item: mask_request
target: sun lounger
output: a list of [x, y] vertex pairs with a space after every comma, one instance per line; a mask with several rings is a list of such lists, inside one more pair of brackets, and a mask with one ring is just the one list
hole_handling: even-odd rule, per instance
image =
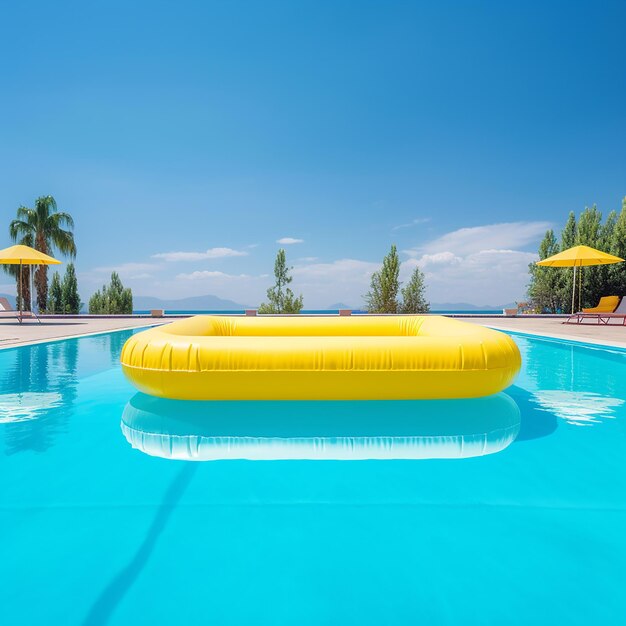
[[14, 314], [15, 312], [8, 300], [4, 297], [0, 297], [0, 314], [4, 314], [9, 313]]
[[606, 296], [601, 298], [597, 306], [592, 308], [583, 308], [582, 313], [586, 314], [589, 313], [611, 313], [616, 312], [617, 307], [620, 302], [620, 298], [617, 296]]
[[[620, 298], [616, 296], [608, 296], [601, 299], [597, 307], [587, 309], [569, 316], [569, 318], [563, 323], [575, 323], [580, 324], [588, 320], [594, 321], [598, 324], [610, 325], [611, 320], [621, 321], [621, 325], [626, 325], [626, 296]], [[610, 307], [614, 301], [616, 306]]]
[[0, 317], [4, 314], [10, 314], [7, 316], [17, 318], [18, 322], [22, 323], [24, 318], [35, 318], [40, 324], [41, 322], [40, 318], [33, 312], [29, 311], [18, 311], [13, 308], [9, 302], [5, 297], [0, 297]]

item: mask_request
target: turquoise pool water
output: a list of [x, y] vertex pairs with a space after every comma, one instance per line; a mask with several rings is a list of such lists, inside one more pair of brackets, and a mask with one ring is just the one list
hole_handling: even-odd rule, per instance
[[123, 332], [0, 351], [0, 623], [8, 625], [53, 624], [272, 624], [578, 625], [626, 623], [626, 352], [517, 336], [525, 367], [515, 385], [499, 396], [472, 402], [182, 403], [159, 401], [137, 394], [120, 373], [119, 352], [129, 333]]

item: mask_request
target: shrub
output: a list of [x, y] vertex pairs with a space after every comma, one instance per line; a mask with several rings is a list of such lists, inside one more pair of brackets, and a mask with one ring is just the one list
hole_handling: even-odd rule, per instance
[[122, 283], [117, 273], [113, 272], [111, 276], [111, 281], [109, 285], [104, 285], [101, 290], [96, 291], [91, 297], [89, 301], [89, 314], [132, 314], [133, 306], [132, 292], [130, 288], [125, 288]]

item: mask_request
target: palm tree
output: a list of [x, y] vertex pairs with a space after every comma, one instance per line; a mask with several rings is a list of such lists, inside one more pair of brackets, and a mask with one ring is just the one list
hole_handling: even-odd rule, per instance
[[[34, 243], [33, 247], [43, 253], [53, 255], [55, 247], [61, 253], [74, 258], [76, 254], [76, 249], [73, 233], [74, 221], [70, 214], [58, 211], [55, 199], [51, 196], [43, 196], [36, 199], [34, 210], [21, 205], [17, 210], [17, 218], [11, 222], [9, 230], [13, 241], [23, 240], [29, 236]], [[37, 294], [37, 303], [40, 311], [46, 311], [48, 286], [47, 265], [39, 265], [35, 271], [34, 277]]]
[[[20, 265], [2, 265], [3, 270], [15, 278], [17, 286], [16, 307], [24, 311], [30, 311], [30, 277], [31, 265], [23, 265], [20, 273]], [[19, 239], [17, 243], [31, 247], [33, 247], [33, 240], [32, 233], [28, 233]]]

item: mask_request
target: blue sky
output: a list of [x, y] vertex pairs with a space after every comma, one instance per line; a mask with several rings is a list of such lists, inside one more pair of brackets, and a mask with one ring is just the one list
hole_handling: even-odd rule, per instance
[[[426, 272], [430, 300], [497, 304], [524, 297], [527, 267], [547, 226], [562, 224], [568, 211], [596, 203], [603, 212], [619, 208], [626, 191], [626, 53], [623, 34], [626, 12], [624, 2], [150, 2], [5, 3], [0, 10], [0, 210], [8, 246], [8, 222], [20, 204], [32, 205], [35, 196], [50, 194], [75, 217], [81, 294], [84, 300], [116, 268], [137, 294], [178, 297], [211, 293], [247, 304], [258, 304], [272, 280], [273, 259], [283, 237], [303, 241], [284, 245], [294, 269], [294, 289], [304, 294], [306, 307], [322, 307], [338, 301], [356, 306], [367, 289], [370, 275], [394, 241], [402, 252], [403, 277], [417, 264]], [[10, 281], [0, 275], [0, 292], [11, 289]]]

